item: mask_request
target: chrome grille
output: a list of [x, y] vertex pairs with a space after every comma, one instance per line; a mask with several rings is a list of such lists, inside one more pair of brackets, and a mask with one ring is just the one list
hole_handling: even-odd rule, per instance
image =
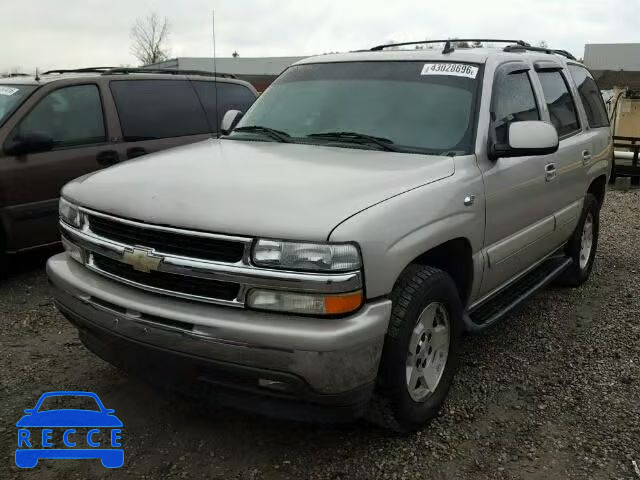
[[157, 271], [146, 273], [138, 272], [128, 265], [101, 255], [92, 254], [92, 265], [100, 271], [128, 281], [165, 291], [169, 291], [194, 297], [211, 298], [228, 301], [234, 301], [240, 292], [240, 284], [192, 277]]
[[158, 230], [151, 226], [147, 227], [137, 223], [127, 223], [98, 215], [88, 215], [89, 227], [92, 232], [104, 238], [129, 245], [151, 248], [163, 253], [206, 260], [228, 263], [236, 263], [242, 260], [245, 249], [245, 243], [204, 236], [197, 236], [165, 230]]

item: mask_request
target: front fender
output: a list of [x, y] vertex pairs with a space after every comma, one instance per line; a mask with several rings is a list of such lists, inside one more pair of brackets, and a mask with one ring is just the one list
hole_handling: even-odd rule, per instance
[[[367, 298], [376, 298], [390, 293], [399, 275], [413, 260], [432, 249], [456, 238], [465, 238], [470, 242], [474, 256], [474, 290], [479, 284], [479, 278], [482, 270], [481, 251], [484, 242], [485, 206], [482, 178], [475, 162], [475, 157], [465, 157], [456, 164], [456, 171], [453, 176], [415, 189], [371, 207], [344, 221], [333, 230], [329, 239], [333, 241], [357, 241], [362, 250]], [[475, 194], [476, 200], [472, 206], [464, 206], [464, 197]]]

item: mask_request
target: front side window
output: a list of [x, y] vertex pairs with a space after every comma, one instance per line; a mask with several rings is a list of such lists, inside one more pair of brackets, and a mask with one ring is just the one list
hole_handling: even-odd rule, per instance
[[[257, 98], [251, 90], [242, 85], [228, 82], [200, 81], [192, 81], [193, 85], [203, 106], [212, 130], [218, 128], [225, 113], [229, 110], [238, 110], [245, 113]], [[217, 96], [216, 93], [216, 85], [217, 87]]]
[[564, 78], [560, 71], [543, 72], [538, 73], [551, 119], [552, 124], [556, 127], [559, 137], [564, 137], [572, 134], [580, 130], [580, 125], [574, 101]]
[[532, 85], [527, 71], [521, 71], [500, 76], [497, 80], [494, 91], [494, 99], [492, 115], [497, 144], [508, 144], [508, 129], [510, 124], [514, 122], [540, 120], [540, 117]]
[[0, 124], [1, 126], [10, 115], [37, 87], [30, 85], [0, 84]]
[[55, 148], [95, 144], [106, 141], [106, 137], [101, 99], [97, 85], [78, 85], [58, 89], [46, 95], [23, 119], [14, 132], [15, 137], [31, 134], [42, 134], [48, 136], [53, 140]]
[[110, 87], [115, 101], [123, 133], [124, 141], [139, 141], [186, 136], [210, 133], [210, 128], [199, 100], [190, 82], [182, 80], [119, 80], [110, 82]]
[[256, 102], [239, 124], [240, 131], [232, 133], [232, 139], [241, 139], [249, 133], [241, 133], [242, 127], [259, 126], [275, 129], [289, 136], [293, 141], [325, 143], [341, 147], [353, 147], [336, 136], [321, 138], [324, 133], [355, 133], [381, 139], [395, 151], [432, 154], [465, 154], [473, 152], [473, 144], [476, 97], [481, 71], [480, 67], [464, 64], [433, 64], [410, 61], [373, 61], [299, 65], [288, 69]]
[[589, 125], [593, 128], [604, 127], [609, 126], [609, 122], [608, 117], [602, 96], [598, 87], [595, 81], [587, 69], [581, 66], [575, 65], [569, 65], [569, 71], [576, 84], [580, 96], [585, 109]]

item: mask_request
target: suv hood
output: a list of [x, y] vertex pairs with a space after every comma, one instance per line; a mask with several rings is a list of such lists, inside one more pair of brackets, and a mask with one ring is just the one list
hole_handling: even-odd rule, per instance
[[180, 227], [216, 233], [325, 241], [332, 229], [349, 216], [398, 194], [452, 175], [454, 171], [454, 159], [450, 157], [421, 155], [323, 146], [212, 139], [133, 160], [80, 178], [66, 185], [62, 193], [64, 197], [77, 204], [106, 213], [154, 224]]

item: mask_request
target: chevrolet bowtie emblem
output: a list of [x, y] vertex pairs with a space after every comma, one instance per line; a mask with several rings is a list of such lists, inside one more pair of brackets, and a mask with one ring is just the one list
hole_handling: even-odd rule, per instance
[[122, 258], [124, 262], [132, 266], [134, 270], [146, 273], [150, 273], [152, 271], [157, 270], [162, 262], [162, 257], [155, 256], [152, 250], [134, 248], [133, 251], [125, 251]]

